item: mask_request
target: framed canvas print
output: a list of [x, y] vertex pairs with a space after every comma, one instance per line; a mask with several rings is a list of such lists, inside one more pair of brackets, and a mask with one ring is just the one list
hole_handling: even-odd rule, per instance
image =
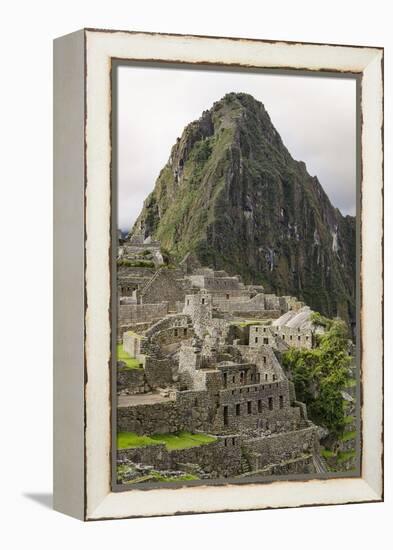
[[54, 505], [57, 510], [85, 520], [381, 501], [383, 497], [383, 256], [383, 48], [349, 46], [87, 29], [54, 40], [54, 255], [55, 259], [54, 404]]

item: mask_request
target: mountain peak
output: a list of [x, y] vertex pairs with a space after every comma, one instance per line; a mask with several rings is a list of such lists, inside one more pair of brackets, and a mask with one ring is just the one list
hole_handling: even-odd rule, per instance
[[350, 217], [345, 218], [333, 207], [318, 180], [307, 173], [305, 164], [294, 160], [284, 145], [263, 104], [248, 93], [230, 92], [218, 101], [197, 120], [188, 124], [172, 148], [168, 162], [163, 168], [131, 232], [160, 240], [163, 247], [179, 262], [190, 252], [203, 265], [241, 275], [246, 282], [263, 284], [266, 288], [277, 293], [294, 295], [315, 309], [329, 316], [338, 315], [349, 320], [354, 315], [355, 247], [355, 225]]

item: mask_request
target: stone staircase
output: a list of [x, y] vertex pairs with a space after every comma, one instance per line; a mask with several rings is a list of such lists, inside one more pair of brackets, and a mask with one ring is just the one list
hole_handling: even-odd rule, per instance
[[157, 278], [160, 274], [160, 269], [158, 269], [154, 274], [145, 284], [145, 285], [142, 287], [141, 292], [142, 297], [149, 289], [153, 283]]
[[249, 461], [242, 455], [241, 460], [241, 473], [244, 474], [251, 472]]

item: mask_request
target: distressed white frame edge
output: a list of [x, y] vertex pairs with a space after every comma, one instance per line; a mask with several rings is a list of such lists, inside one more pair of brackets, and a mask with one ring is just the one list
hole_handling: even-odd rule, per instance
[[[383, 110], [382, 65], [383, 51], [379, 48], [277, 43], [233, 39], [86, 30], [87, 81], [86, 86], [87, 122], [86, 127], [86, 286], [87, 302], [86, 319], [86, 357], [87, 381], [85, 393], [86, 403], [86, 519], [116, 518], [208, 512], [371, 501], [379, 501], [383, 498], [382, 387], [382, 191], [383, 185], [382, 162], [382, 131]], [[279, 481], [267, 484], [186, 487], [179, 489], [139, 490], [111, 493], [110, 446], [110, 313], [109, 309], [110, 297], [109, 251], [110, 247], [110, 112], [111, 108], [110, 79], [111, 58], [177, 61], [197, 63], [205, 62], [296, 69], [362, 72], [362, 151], [363, 159], [362, 200], [363, 206], [362, 229], [363, 253], [361, 265], [363, 302], [361, 315], [368, 320], [363, 325], [363, 346], [362, 369], [363, 382], [362, 431], [362, 477], [304, 481]]]

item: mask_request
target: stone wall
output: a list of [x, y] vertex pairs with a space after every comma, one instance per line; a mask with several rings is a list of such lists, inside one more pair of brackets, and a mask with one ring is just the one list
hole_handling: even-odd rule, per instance
[[266, 345], [270, 346], [274, 345], [275, 338], [269, 326], [257, 325], [250, 325], [249, 328], [249, 345], [252, 347], [259, 347], [262, 345]]
[[258, 475], [264, 476], [286, 476], [298, 474], [311, 474], [316, 473], [312, 455], [303, 455], [297, 458], [284, 461], [280, 463], [267, 466], [262, 471], [258, 471]]
[[212, 419], [212, 410], [209, 406], [210, 402], [210, 398], [206, 392], [200, 392], [187, 391], [183, 392], [176, 392], [176, 400], [168, 400], [152, 404], [138, 404], [126, 407], [118, 407], [118, 431], [128, 431], [148, 435], [156, 433], [175, 433], [181, 431], [189, 431], [191, 432], [208, 430], [211, 425]]
[[193, 323], [195, 334], [200, 338], [204, 338], [208, 330], [212, 323], [212, 296], [203, 292], [193, 295], [188, 293], [185, 297], [185, 303], [183, 313], [190, 316]]
[[271, 326], [251, 325], [249, 328], [250, 332], [249, 337], [249, 345], [252, 347], [258, 347], [262, 345], [268, 345], [277, 349], [279, 341], [291, 347], [311, 349], [313, 344], [312, 332], [311, 329], [307, 329], [293, 328], [285, 326]]
[[233, 292], [233, 295], [240, 295], [242, 288], [237, 277], [229, 277], [228, 275], [224, 275], [219, 277], [215, 277], [214, 275], [192, 275], [188, 277], [192, 285], [210, 292], [218, 292], [222, 293], [229, 292]]
[[168, 451], [164, 445], [159, 444], [141, 448], [118, 450], [118, 459], [122, 460], [127, 459], [134, 462], [154, 466], [154, 468], [164, 470], [181, 468], [183, 464], [197, 464], [213, 477], [227, 477], [237, 475], [241, 472], [241, 440], [234, 435], [233, 437], [221, 438], [214, 442], [187, 449], [174, 450]]
[[137, 394], [144, 393], [150, 389], [145, 377], [145, 373], [143, 369], [118, 369], [117, 374], [117, 391], [128, 390], [127, 394]]
[[154, 268], [140, 268], [134, 267], [118, 266], [117, 274], [118, 296], [130, 296], [137, 290], [143, 287], [152, 276], [154, 273]]
[[302, 419], [300, 408], [291, 406], [288, 386], [287, 382], [276, 382], [269, 384], [247, 386], [231, 390], [229, 389], [219, 391], [219, 406], [214, 424], [215, 430], [223, 431], [240, 432], [246, 428], [280, 431], [295, 429], [300, 426]]
[[254, 347], [239, 345], [237, 347], [245, 361], [256, 364], [261, 375], [261, 381], [265, 382], [286, 380], [283, 370], [271, 347], [266, 345], [262, 345], [258, 347]]
[[152, 304], [120, 304], [118, 307], [118, 324], [122, 325], [134, 323], [149, 322], [160, 319], [168, 313], [168, 305], [167, 301], [162, 303]]
[[175, 370], [174, 368], [173, 361], [169, 358], [158, 359], [158, 358], [146, 355], [145, 360], [144, 368], [146, 380], [148, 384], [152, 389], [157, 388], [165, 388], [173, 383], [173, 378]]
[[270, 329], [290, 347], [303, 348], [311, 349], [313, 345], [313, 337], [311, 329], [306, 329], [294, 328], [283, 326], [273, 327]]
[[267, 437], [263, 437], [245, 441], [243, 447], [246, 453], [251, 466], [252, 470], [259, 470], [270, 464], [276, 464], [288, 460], [296, 458], [300, 455], [311, 454], [318, 451], [318, 442], [316, 432], [316, 428], [314, 426], [295, 431], [275, 434]]
[[191, 338], [195, 335], [190, 320], [189, 316], [182, 314], [176, 314], [174, 315], [169, 315], [152, 326], [146, 331], [145, 336], [161, 346], [163, 346], [174, 343], [178, 343]]
[[139, 334], [130, 331], [123, 333], [123, 350], [127, 353], [134, 358], [140, 355], [143, 353], [142, 349], [145, 338]]
[[125, 407], [118, 407], [117, 412], [117, 428], [118, 432], [135, 432], [140, 435], [148, 435], [156, 433], [174, 433], [179, 431], [179, 423], [177, 409], [174, 401], [169, 400], [161, 403], [137, 405]]
[[264, 295], [265, 301], [265, 309], [270, 310], [280, 310], [281, 308], [280, 297], [277, 296], [273, 294], [266, 294]]
[[186, 291], [189, 287], [188, 281], [185, 280], [181, 271], [167, 268], [163, 268], [155, 273], [151, 280], [147, 282], [145, 286], [141, 289], [138, 295], [141, 303], [146, 304], [159, 304], [164, 301], [168, 303], [169, 311], [176, 311], [176, 303], [179, 301], [183, 301], [186, 294]]
[[180, 349], [179, 356], [179, 383], [180, 389], [201, 390], [206, 390], [206, 377], [204, 372], [200, 370], [202, 365], [200, 349], [195, 342], [193, 344], [183, 343]]

